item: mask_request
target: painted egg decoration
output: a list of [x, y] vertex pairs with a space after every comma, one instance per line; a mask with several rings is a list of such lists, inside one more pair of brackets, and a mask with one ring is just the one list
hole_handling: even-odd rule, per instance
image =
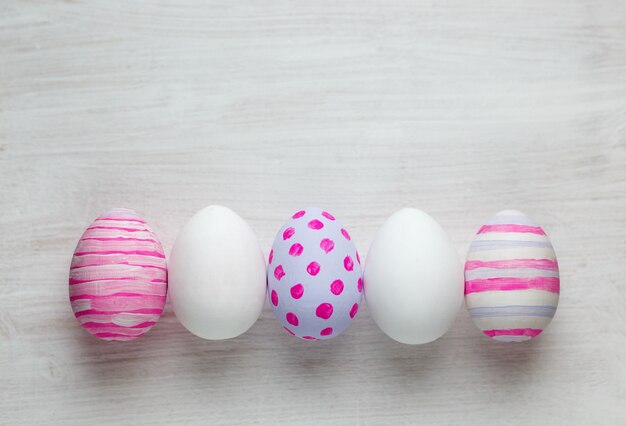
[[358, 312], [363, 290], [360, 258], [355, 245], [348, 232], [333, 215], [318, 208], [308, 208], [297, 212], [290, 219], [278, 232], [269, 255], [269, 264], [267, 273], [269, 298], [276, 318], [288, 333], [305, 340], [321, 340], [333, 338], [338, 335], [348, 327]]
[[167, 288], [167, 269], [164, 251], [157, 237], [149, 225], [134, 210], [118, 208], [110, 211], [99, 217], [86, 229], [78, 243], [71, 262], [69, 278], [69, 293], [71, 306], [77, 319], [88, 332], [100, 339], [114, 341], [125, 341], [132, 340], [143, 335], [155, 325], [163, 311], [166, 300]]
[[471, 317], [480, 330], [493, 340], [505, 342], [517, 342], [530, 340], [542, 332], [552, 320], [557, 308], [560, 289], [559, 270], [555, 252], [544, 230], [527, 216], [517, 210], [506, 210], [498, 213], [479, 229], [470, 247], [465, 266], [465, 300]]

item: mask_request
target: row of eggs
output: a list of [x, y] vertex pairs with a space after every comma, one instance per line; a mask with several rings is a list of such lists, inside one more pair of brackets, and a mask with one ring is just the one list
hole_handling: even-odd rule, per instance
[[144, 334], [157, 322], [163, 311], [168, 293], [176, 318], [192, 333], [205, 339], [216, 340], [233, 338], [247, 331], [259, 317], [268, 296], [276, 318], [286, 332], [305, 340], [322, 340], [335, 337], [347, 328], [358, 313], [363, 293], [374, 321], [391, 339], [408, 344], [423, 344], [439, 338], [450, 328], [464, 297], [471, 317], [485, 335], [497, 341], [525, 341], [537, 336], [548, 325], [555, 313], [559, 294], [559, 271], [554, 251], [544, 231], [523, 213], [511, 210], [499, 212], [480, 228], [470, 247], [464, 269], [446, 233], [433, 218], [420, 210], [405, 208], [390, 216], [378, 231], [371, 246], [362, 273], [361, 258], [349, 233], [332, 214], [315, 207], [296, 212], [278, 232], [266, 263], [255, 233], [242, 218], [226, 207], [209, 206], [195, 214], [180, 232], [172, 250], [168, 266], [161, 244], [150, 226], [131, 209], [114, 209], [99, 217], [86, 229], [76, 247], [70, 268], [69, 289], [71, 306], [80, 324], [96, 338], [119, 341], [132, 340]]

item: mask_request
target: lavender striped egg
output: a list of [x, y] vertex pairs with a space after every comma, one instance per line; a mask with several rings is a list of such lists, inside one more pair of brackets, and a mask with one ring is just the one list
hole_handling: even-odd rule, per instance
[[165, 256], [160, 242], [148, 224], [132, 210], [119, 208], [112, 210], [99, 217], [86, 229], [78, 243], [72, 259], [69, 277], [69, 290], [70, 302], [75, 315], [82, 326], [95, 337], [105, 340], [124, 341], [132, 340], [145, 334], [160, 318], [166, 301], [167, 283], [167, 272]]
[[275, 316], [286, 332], [305, 340], [323, 340], [335, 337], [348, 327], [357, 313], [361, 299], [363, 288], [360, 259], [354, 243], [346, 229], [329, 213], [318, 208], [309, 208], [296, 212], [278, 233], [269, 256], [268, 277], [268, 289]]
[[518, 342], [532, 339], [542, 332], [552, 320], [557, 308], [560, 288], [559, 269], [554, 249], [542, 228], [521, 212], [514, 210], [505, 210], [497, 214], [478, 230], [477, 234], [470, 247], [465, 265], [465, 299], [471, 318], [483, 333], [494, 340], [505, 342]]

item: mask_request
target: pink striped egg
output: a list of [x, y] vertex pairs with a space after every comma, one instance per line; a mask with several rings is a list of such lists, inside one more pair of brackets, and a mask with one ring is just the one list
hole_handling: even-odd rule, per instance
[[543, 229], [521, 212], [514, 210], [505, 210], [495, 215], [479, 229], [470, 247], [465, 265], [465, 300], [471, 317], [480, 330], [493, 340], [505, 342], [518, 342], [532, 339], [542, 332], [552, 320], [557, 308], [560, 289], [559, 269], [554, 249]]
[[92, 335], [100, 339], [114, 341], [129, 341], [141, 336], [154, 326], [162, 314], [166, 300], [167, 286], [167, 271], [165, 255], [161, 244], [152, 229], [138, 214], [131, 210], [118, 208], [110, 211], [99, 217], [86, 229], [78, 243], [71, 262], [69, 278], [69, 294], [71, 306], [78, 321]]

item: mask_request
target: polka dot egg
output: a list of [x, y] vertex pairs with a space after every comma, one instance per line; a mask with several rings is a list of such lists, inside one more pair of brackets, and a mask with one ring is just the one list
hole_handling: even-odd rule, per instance
[[335, 337], [347, 328], [358, 312], [363, 289], [361, 266], [359, 255], [348, 231], [329, 213], [318, 208], [308, 208], [295, 213], [287, 223], [278, 232], [269, 256], [268, 277], [268, 288], [270, 301], [277, 319], [288, 333], [306, 340], [321, 340]]

